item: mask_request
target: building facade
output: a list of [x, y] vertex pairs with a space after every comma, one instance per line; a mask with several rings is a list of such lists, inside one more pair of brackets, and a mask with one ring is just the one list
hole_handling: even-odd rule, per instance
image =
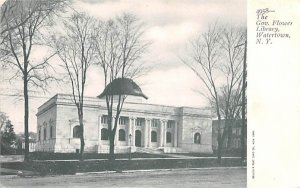
[[[148, 104], [141, 102], [127, 100], [124, 104], [118, 123], [115, 140], [115, 153], [126, 153], [131, 149], [132, 152], [164, 152], [168, 153], [185, 152], [191, 152], [212, 153], [212, 122], [210, 109], [205, 109], [186, 107], [178, 107]], [[37, 131], [38, 137], [35, 149], [38, 151], [64, 153], [70, 153], [79, 152], [80, 147], [79, 130], [79, 123], [77, 115], [77, 110], [70, 95], [61, 94], [57, 94], [38, 108], [37, 119]], [[109, 153], [108, 127], [107, 122], [108, 120], [105, 100], [90, 97], [86, 97], [84, 103], [84, 126], [85, 152], [104, 153]]]
[[[224, 152], [235, 153], [240, 153], [240, 152], [242, 148], [242, 139], [244, 139], [244, 147], [246, 152], [247, 150], [247, 123], [245, 126], [244, 130], [244, 134], [242, 134], [242, 120], [238, 119], [240, 120], [228, 120], [229, 124], [228, 125], [228, 130], [226, 135], [225, 136], [222, 146], [222, 148]], [[218, 120], [213, 120], [212, 123], [212, 139], [213, 137], [212, 143], [212, 147], [215, 154], [217, 152], [218, 144], [217, 138], [218, 132]], [[225, 120], [221, 120], [220, 123], [220, 127], [221, 133], [222, 135], [224, 130], [225, 124]]]

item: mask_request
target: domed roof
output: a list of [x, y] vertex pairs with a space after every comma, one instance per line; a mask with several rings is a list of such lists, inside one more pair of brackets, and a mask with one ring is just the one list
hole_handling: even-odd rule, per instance
[[101, 98], [107, 95], [130, 95], [143, 97], [143, 98], [147, 99], [149, 98], [145, 95], [143, 93], [141, 89], [132, 79], [126, 78], [116, 78], [118, 79], [114, 79], [111, 83], [108, 84], [104, 90], [98, 97], [99, 98]]

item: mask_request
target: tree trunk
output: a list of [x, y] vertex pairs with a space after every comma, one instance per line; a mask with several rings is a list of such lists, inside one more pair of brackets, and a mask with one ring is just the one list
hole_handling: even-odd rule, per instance
[[217, 151], [218, 157], [218, 163], [221, 164], [222, 149], [222, 147], [221, 134], [220, 130], [218, 130], [218, 134], [217, 138], [218, 144], [218, 151], [217, 149], [218, 153]]
[[246, 117], [245, 118], [246, 104], [246, 85], [246, 65], [247, 47], [247, 41], [245, 41], [244, 57], [243, 66], [243, 73], [242, 94], [242, 119], [241, 136], [241, 161], [243, 162], [245, 158], [245, 139], [244, 141], [245, 135]]
[[115, 159], [114, 150], [115, 146], [114, 142], [115, 138], [115, 134], [111, 129], [111, 134], [109, 136], [110, 143], [109, 146], [110, 144], [109, 151], [109, 159], [110, 161], [114, 161]]
[[217, 104], [217, 109], [218, 125], [218, 133], [217, 137], [218, 147], [217, 155], [218, 153], [218, 163], [221, 164], [222, 148], [222, 140], [221, 125], [221, 116], [219, 112], [219, 108]]
[[28, 133], [29, 119], [29, 104], [28, 91], [27, 74], [24, 74], [24, 106], [24, 111], [25, 109], [24, 116], [24, 126], [25, 146], [25, 152], [24, 161], [28, 161], [29, 159], [29, 137]]
[[84, 110], [80, 109], [79, 121], [80, 125], [80, 161], [83, 161], [84, 160], [84, 156], [83, 158], [85, 144], [84, 139], [84, 132], [83, 117], [83, 113], [82, 111]]

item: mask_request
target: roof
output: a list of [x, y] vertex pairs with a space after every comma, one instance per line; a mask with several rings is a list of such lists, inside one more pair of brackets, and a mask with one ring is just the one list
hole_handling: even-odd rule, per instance
[[107, 85], [104, 90], [98, 97], [98, 98], [102, 98], [106, 96], [107, 95], [130, 95], [144, 97], [142, 98], [148, 99], [148, 97], [143, 93], [141, 89], [132, 79], [126, 78], [117, 78]]

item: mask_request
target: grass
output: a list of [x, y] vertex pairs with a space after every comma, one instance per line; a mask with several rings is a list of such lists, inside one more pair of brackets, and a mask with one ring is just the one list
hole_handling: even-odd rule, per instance
[[[32, 152], [34, 153], [30, 153], [29, 158], [32, 160], [78, 160], [79, 158], [79, 154], [73, 153], [55, 153], [37, 152]], [[140, 153], [132, 153], [131, 156], [131, 158], [165, 158], [168, 156], [156, 154]], [[84, 159], [108, 159], [109, 155], [110, 154], [105, 154], [89, 153], [85, 153], [84, 155]], [[116, 159], [127, 159], [129, 158], [129, 154], [127, 153], [125, 154], [115, 154]]]
[[[0, 163], [2, 169], [12, 169], [12, 173], [16, 170], [26, 171], [30, 171], [37, 175], [42, 175], [40, 176], [49, 175], [72, 174], [79, 172], [115, 171], [119, 172], [125, 170], [159, 169], [191, 168], [213, 167], [226, 166], [244, 166], [246, 165], [241, 163], [240, 158], [223, 158], [221, 164], [218, 164], [217, 158], [207, 158], [185, 159], [179, 158], [163, 159], [170, 156], [165, 155], [141, 153], [132, 153], [131, 155], [132, 159], [139, 158], [144, 158], [141, 160], [128, 160], [130, 154], [115, 154], [116, 159], [125, 159], [112, 161], [106, 160], [93, 160], [79, 161], [78, 159], [79, 155], [75, 153], [49, 153], [35, 152], [30, 154], [30, 162], [18, 162]], [[107, 159], [109, 154], [103, 154], [88, 153], [84, 154], [84, 159]], [[183, 153], [182, 155], [205, 157], [215, 157], [215, 154], [187, 153]], [[148, 158], [158, 158], [154, 160]], [[178, 152], [176, 155], [180, 155]]]
[[[216, 152], [212, 154], [202, 153], [175, 153], [173, 154], [180, 155], [188, 156], [197, 157], [217, 157], [217, 153]], [[222, 153], [222, 157], [240, 157], [241, 155], [241, 153], [237, 151], [232, 151], [228, 152], [224, 152]]]
[[188, 168], [216, 167], [223, 166], [242, 166], [240, 159], [222, 159], [222, 164], [218, 164], [217, 159], [215, 158], [189, 159], [183, 159], [176, 158], [172, 159], [161, 159], [151, 160], [147, 159], [141, 160], [122, 160], [110, 161], [106, 160], [94, 161], [36, 161], [24, 162], [2, 163], [1, 166], [2, 168], [18, 170], [24, 170], [31, 171], [42, 176], [47, 175], [73, 174], [80, 172], [88, 172], [111, 171], [115, 171], [119, 172], [125, 170], [155, 169], [165, 169]]

